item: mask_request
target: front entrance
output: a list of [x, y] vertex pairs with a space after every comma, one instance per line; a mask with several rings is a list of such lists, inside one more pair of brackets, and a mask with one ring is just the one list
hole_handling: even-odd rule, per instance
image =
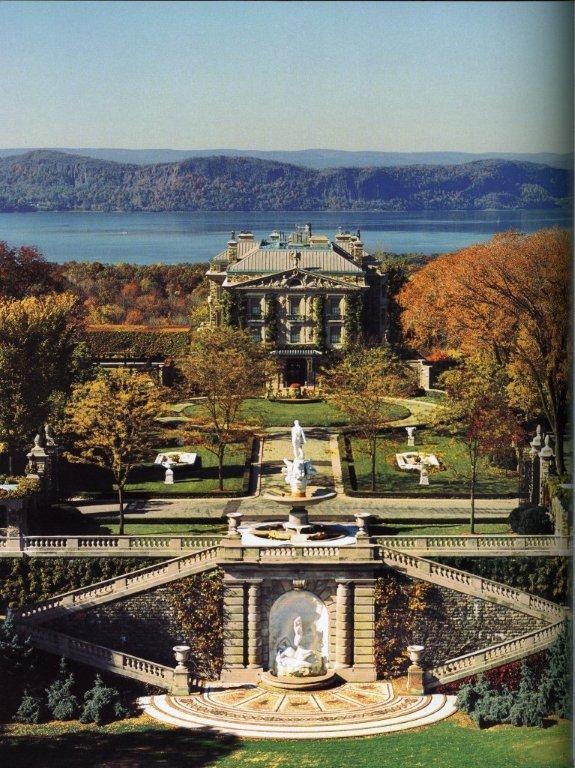
[[307, 381], [307, 362], [305, 358], [295, 358], [286, 360], [284, 377], [286, 386], [296, 383], [303, 386]]

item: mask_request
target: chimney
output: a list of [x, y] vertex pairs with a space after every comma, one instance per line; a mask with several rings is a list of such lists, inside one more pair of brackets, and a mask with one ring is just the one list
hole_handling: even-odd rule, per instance
[[235, 232], [232, 231], [230, 239], [227, 244], [227, 252], [228, 262], [231, 264], [237, 262], [237, 256], [238, 246], [237, 242], [235, 238]]

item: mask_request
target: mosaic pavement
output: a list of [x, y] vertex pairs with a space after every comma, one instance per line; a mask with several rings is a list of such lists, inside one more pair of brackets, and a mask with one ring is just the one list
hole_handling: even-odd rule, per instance
[[327, 738], [373, 735], [409, 729], [433, 723], [450, 716], [456, 709], [454, 696], [435, 695], [417, 696], [397, 696], [389, 682], [347, 683], [338, 687], [320, 691], [301, 692], [281, 691], [260, 685], [246, 685], [234, 687], [223, 687], [218, 684], [210, 684], [200, 693], [185, 697], [164, 696], [142, 697], [140, 704], [146, 713], [156, 719], [180, 727], [197, 729], [205, 727], [243, 737], [292, 739]]

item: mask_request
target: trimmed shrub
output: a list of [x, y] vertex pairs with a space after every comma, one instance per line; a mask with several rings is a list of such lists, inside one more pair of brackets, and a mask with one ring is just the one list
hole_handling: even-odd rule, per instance
[[185, 354], [190, 342], [190, 333], [188, 329], [158, 330], [151, 328], [132, 328], [119, 326], [115, 328], [89, 328], [86, 333], [86, 340], [90, 353], [97, 358], [143, 358], [148, 359], [176, 357], [180, 357]]
[[100, 725], [119, 719], [126, 717], [128, 713], [126, 707], [122, 704], [119, 691], [114, 688], [108, 687], [104, 684], [99, 674], [95, 679], [94, 686], [85, 693], [84, 698], [84, 706], [80, 718], [80, 722], [85, 723], [93, 723]]
[[524, 505], [516, 508], [509, 514], [509, 524], [513, 532], [523, 535], [553, 534], [553, 525], [545, 507], [539, 506], [528, 506]]

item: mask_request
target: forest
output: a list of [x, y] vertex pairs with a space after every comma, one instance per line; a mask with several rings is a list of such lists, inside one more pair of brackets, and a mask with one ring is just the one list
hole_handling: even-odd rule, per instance
[[69, 210], [100, 211], [188, 211], [363, 210], [370, 211], [522, 209], [548, 209], [567, 206], [571, 197], [572, 175], [570, 171], [532, 163], [503, 160], [483, 160], [457, 165], [315, 169], [254, 158], [217, 156], [192, 158], [179, 162], [145, 165], [119, 163], [53, 151], [42, 150], [0, 159], [0, 211]]

